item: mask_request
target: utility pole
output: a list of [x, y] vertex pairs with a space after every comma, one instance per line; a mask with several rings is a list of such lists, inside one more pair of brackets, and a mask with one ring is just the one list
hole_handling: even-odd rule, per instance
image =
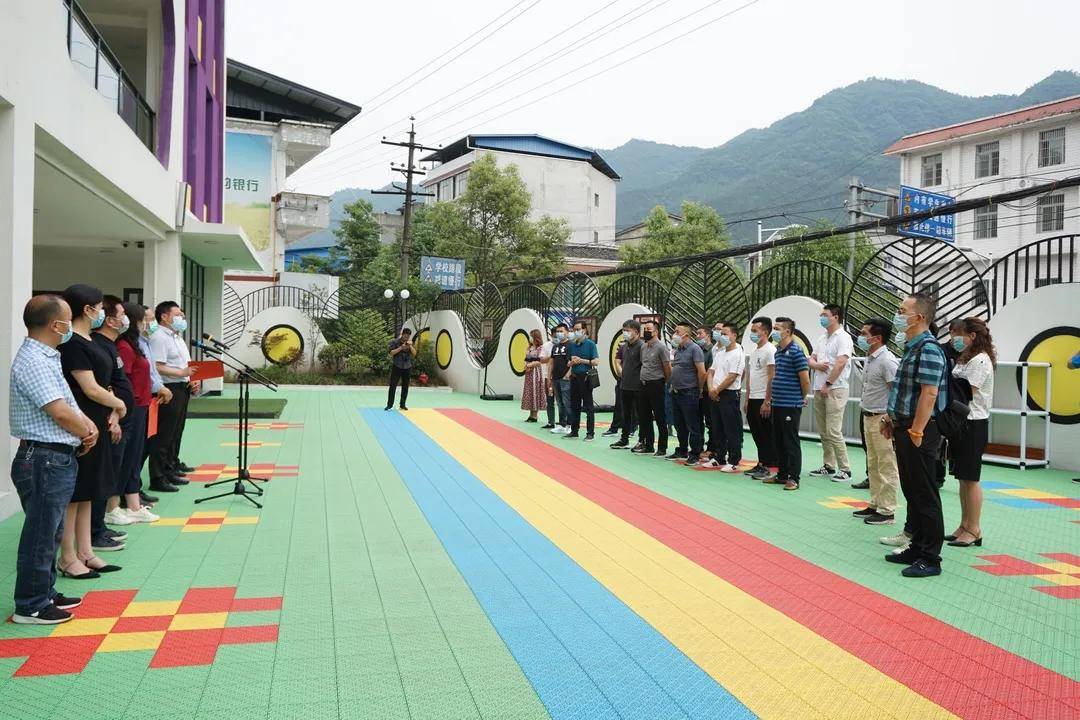
[[382, 144], [408, 148], [407, 163], [402, 166], [391, 163], [392, 169], [405, 175], [406, 186], [402, 189], [393, 183], [394, 190], [374, 190], [371, 194], [394, 195], [403, 195], [405, 199], [403, 210], [403, 223], [400, 265], [400, 281], [403, 289], [408, 285], [411, 244], [411, 222], [414, 198], [419, 197], [432, 197], [434, 193], [414, 191], [414, 176], [422, 176], [426, 174], [415, 167], [414, 160], [416, 150], [430, 151], [435, 152], [438, 148], [429, 148], [415, 142], [415, 117], [410, 117], [409, 141], [405, 143], [390, 141], [383, 136]]
[[[894, 189], [879, 190], [862, 184], [858, 177], [852, 176], [849, 185], [849, 197], [845, 204], [847, 209], [849, 225], [856, 225], [865, 217], [882, 219], [895, 214], [895, 203], [899, 198], [899, 191]], [[863, 193], [869, 194], [885, 198], [887, 203], [886, 214], [876, 213], [863, 209], [864, 204], [874, 204], [880, 200], [868, 200], [863, 198]], [[854, 281], [855, 243], [855, 234], [848, 233], [849, 256], [847, 262], [847, 276]]]

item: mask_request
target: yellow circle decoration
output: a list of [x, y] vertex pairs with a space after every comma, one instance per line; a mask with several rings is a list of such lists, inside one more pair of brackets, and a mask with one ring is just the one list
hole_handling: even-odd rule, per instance
[[301, 358], [304, 348], [304, 341], [300, 332], [295, 328], [289, 325], [276, 325], [267, 330], [263, 335], [261, 343], [261, 349], [266, 360], [277, 365], [290, 365]]
[[609, 365], [614, 378], [619, 379], [622, 373], [618, 371], [616, 363], [616, 357], [619, 346], [623, 340], [622, 330], [619, 330], [612, 339], [609, 350]]
[[525, 355], [531, 343], [529, 335], [522, 329], [518, 329], [514, 331], [508, 344], [508, 357], [511, 370], [515, 375], [520, 377], [524, 376], [526, 370], [525, 363], [526, 365]]
[[[1045, 392], [1046, 368], [1028, 368], [1028, 406], [1037, 410], [1050, 410], [1052, 422], [1063, 424], [1080, 423], [1080, 370], [1072, 370], [1068, 367], [1070, 359], [1080, 350], [1080, 328], [1061, 326], [1040, 332], [1025, 346], [1020, 356], [1020, 362], [1051, 362], [1051, 396], [1049, 409]], [[1016, 375], [1017, 389], [1021, 387], [1022, 369], [1017, 367]]]
[[415, 339], [414, 344], [418, 347], [424, 343], [430, 341], [430, 333], [429, 328], [424, 328], [417, 334]]
[[441, 330], [436, 339], [435, 349], [436, 361], [440, 369], [445, 370], [448, 368], [452, 360], [453, 352], [453, 342], [449, 333], [445, 330]]

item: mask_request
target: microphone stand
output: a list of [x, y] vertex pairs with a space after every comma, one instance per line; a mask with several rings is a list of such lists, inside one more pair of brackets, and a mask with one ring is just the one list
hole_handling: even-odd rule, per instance
[[[248, 438], [250, 430], [250, 385], [252, 381], [272, 391], [277, 392], [277, 385], [220, 347], [213, 347], [199, 342], [196, 347], [217, 357], [225, 365], [237, 373], [239, 384], [238, 407], [238, 441], [237, 476], [207, 484], [207, 488], [229, 483], [233, 483], [233, 489], [227, 492], [195, 499], [193, 503], [198, 504], [206, 501], [234, 495], [242, 496], [258, 508], [262, 508], [261, 504], [251, 496], [262, 496], [264, 492], [254, 481], [266, 482], [268, 478], [252, 477], [248, 469]], [[225, 359], [222, 355], [228, 357], [232, 362]]]

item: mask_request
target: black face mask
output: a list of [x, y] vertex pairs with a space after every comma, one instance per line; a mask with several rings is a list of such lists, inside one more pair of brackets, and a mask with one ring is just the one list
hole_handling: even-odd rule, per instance
[[643, 332], [642, 336], [645, 341], [651, 341], [653, 337], [653, 332], [647, 330]]

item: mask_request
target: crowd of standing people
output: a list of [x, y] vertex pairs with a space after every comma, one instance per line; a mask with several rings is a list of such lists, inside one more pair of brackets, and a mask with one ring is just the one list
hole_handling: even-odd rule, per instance
[[[907, 506], [903, 531], [879, 540], [892, 548], [885, 560], [904, 565], [903, 576], [926, 577], [940, 574], [942, 544], [961, 547], [982, 546], [980, 469], [987, 441], [996, 355], [986, 322], [976, 317], [953, 320], [946, 343], [936, 340], [935, 299], [921, 292], [904, 298], [892, 319], [871, 318], [854, 338], [846, 328], [842, 307], [828, 303], [818, 315], [822, 333], [808, 356], [796, 336], [796, 322], [790, 317], [754, 317], [749, 328], [750, 353], [744, 351], [737, 324], [720, 321], [711, 328], [678, 321], [667, 343], [657, 321], [626, 320], [616, 356], [617, 383], [612, 423], [604, 435], [617, 438], [609, 447], [638, 455], [665, 458], [693, 468], [740, 474], [796, 492], [802, 484], [801, 414], [812, 398], [814, 421], [822, 446], [823, 463], [807, 475], [870, 490], [868, 506], [851, 514], [869, 525], [893, 525], [902, 496]], [[580, 438], [581, 413], [586, 415], [585, 442], [594, 440], [594, 379], [599, 352], [584, 323], [554, 325], [546, 342], [540, 330], [533, 330], [526, 356], [522, 408], [530, 412], [526, 422], [538, 422], [539, 412], [546, 411], [546, 429], [569, 438]], [[858, 422], [866, 458], [866, 480], [855, 483], [843, 429], [849, 403], [852, 368], [862, 364]], [[940, 492], [948, 471], [959, 481], [961, 516], [956, 530], [946, 536]], [[753, 467], [743, 466], [744, 417], [757, 452]], [[900, 358], [888, 348], [890, 341], [904, 351]], [[863, 354], [856, 363], [855, 345]]]
[[199, 390], [185, 341], [186, 319], [177, 302], [161, 302], [153, 310], [104, 293], [87, 284], [74, 284], [60, 295], [44, 294], [31, 297], [22, 315], [27, 334], [10, 368], [10, 426], [19, 443], [10, 473], [25, 514], [16, 564], [14, 623], [55, 625], [70, 620], [81, 599], [56, 592], [56, 575], [87, 581], [123, 569], [100, 558], [97, 553], [123, 551], [128, 540], [123, 526], [159, 520], [151, 509], [158, 499], [142, 489], [142, 470], [149, 458], [149, 488], [154, 492], [176, 493], [192, 469], [178, 458], [190, 394]]

